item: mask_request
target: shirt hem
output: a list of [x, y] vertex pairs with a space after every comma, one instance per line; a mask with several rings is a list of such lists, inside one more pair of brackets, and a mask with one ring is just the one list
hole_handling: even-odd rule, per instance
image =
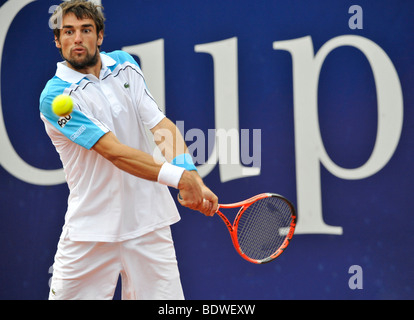
[[176, 216], [170, 219], [169, 219], [157, 224], [149, 226], [133, 232], [127, 234], [121, 235], [109, 235], [87, 234], [73, 232], [70, 228], [67, 228], [66, 232], [62, 232], [62, 237], [69, 239], [71, 241], [106, 242], [119, 242], [128, 240], [133, 239], [162, 228], [171, 225], [181, 220], [180, 216]]

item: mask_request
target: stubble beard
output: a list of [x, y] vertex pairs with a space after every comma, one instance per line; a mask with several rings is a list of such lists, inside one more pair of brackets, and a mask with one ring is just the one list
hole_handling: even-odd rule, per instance
[[76, 60], [75, 58], [68, 58], [64, 57], [62, 52], [62, 56], [75, 70], [80, 70], [84, 69], [88, 67], [92, 67], [96, 65], [98, 61], [98, 56], [99, 52], [98, 48], [97, 48], [94, 54], [95, 55], [91, 55], [88, 50], [87, 53], [84, 59], [80, 60]]

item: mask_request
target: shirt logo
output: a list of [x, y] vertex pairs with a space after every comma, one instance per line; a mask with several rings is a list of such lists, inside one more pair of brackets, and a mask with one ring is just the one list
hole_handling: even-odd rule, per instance
[[86, 126], [84, 125], [82, 125], [75, 133], [70, 136], [70, 138], [73, 142], [74, 141], [86, 130]]
[[67, 123], [72, 119], [72, 116], [71, 115], [67, 115], [67, 116], [59, 118], [59, 121], [58, 119], [57, 123], [61, 128], [64, 128]]
[[124, 86], [127, 90], [130, 86], [128, 82], [127, 81], [124, 85]]

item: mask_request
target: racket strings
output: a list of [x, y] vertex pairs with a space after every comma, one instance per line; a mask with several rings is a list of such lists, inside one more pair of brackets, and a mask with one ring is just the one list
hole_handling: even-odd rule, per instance
[[292, 219], [292, 211], [290, 206], [283, 200], [276, 197], [269, 197], [257, 201], [248, 207], [241, 216], [238, 225], [237, 232], [237, 236], [240, 248], [244, 254], [252, 259], [261, 260], [268, 258], [276, 252], [284, 242], [286, 237], [285, 228], [290, 226]]

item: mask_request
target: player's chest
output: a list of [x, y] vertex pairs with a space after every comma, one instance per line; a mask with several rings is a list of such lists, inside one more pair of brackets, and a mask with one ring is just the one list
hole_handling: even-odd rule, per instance
[[102, 80], [98, 82], [91, 82], [84, 88], [83, 97], [89, 109], [89, 112], [97, 119], [102, 121], [107, 124], [125, 121], [134, 113], [134, 98], [131, 91], [126, 87], [121, 79], [112, 79], [108, 80]]

